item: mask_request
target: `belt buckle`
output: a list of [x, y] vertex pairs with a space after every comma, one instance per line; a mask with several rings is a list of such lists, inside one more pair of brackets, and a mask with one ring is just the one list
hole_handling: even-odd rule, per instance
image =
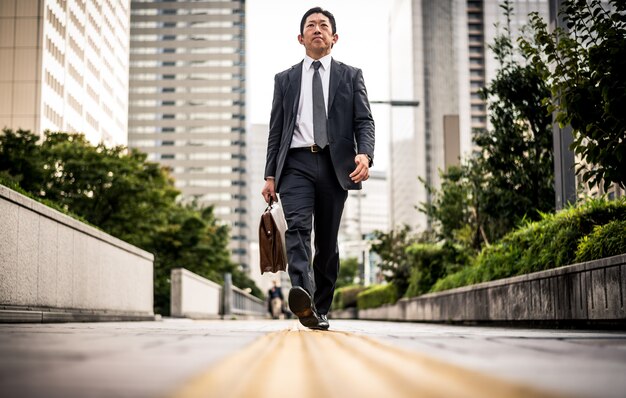
[[320, 152], [320, 147], [317, 145], [315, 144], [311, 146], [310, 149], [312, 153], [316, 153]]

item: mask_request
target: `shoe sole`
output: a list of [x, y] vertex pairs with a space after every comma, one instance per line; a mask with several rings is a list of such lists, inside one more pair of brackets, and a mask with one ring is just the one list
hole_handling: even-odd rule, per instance
[[324, 331], [329, 329], [329, 327], [325, 326], [320, 326], [316, 323], [317, 324], [313, 326], [309, 326], [310, 329], [318, 330], [322, 330]]
[[296, 289], [291, 289], [289, 295], [289, 308], [299, 319], [300, 323], [304, 326], [310, 328], [317, 328], [318, 320], [311, 308], [311, 300], [309, 295], [304, 290]]

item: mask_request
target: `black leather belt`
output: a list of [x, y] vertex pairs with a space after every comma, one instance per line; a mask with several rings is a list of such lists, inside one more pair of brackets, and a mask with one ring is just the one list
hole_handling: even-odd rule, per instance
[[290, 151], [296, 151], [300, 152], [301, 151], [313, 153], [317, 153], [322, 152], [325, 148], [324, 149], [315, 144], [311, 145], [313, 146], [302, 147], [290, 148]]

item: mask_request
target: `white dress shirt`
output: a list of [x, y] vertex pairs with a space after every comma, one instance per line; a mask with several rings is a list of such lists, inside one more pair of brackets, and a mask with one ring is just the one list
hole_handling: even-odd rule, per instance
[[[311, 65], [315, 60], [307, 55], [304, 59], [302, 66], [302, 73], [300, 97], [294, 133], [291, 144], [291, 148], [305, 147], [314, 145], [313, 113], [312, 84], [312, 80], [315, 70]], [[329, 84], [331, 63], [332, 59], [331, 55], [327, 55], [320, 59], [321, 64], [319, 71], [322, 83], [326, 112], [328, 112], [328, 106]]]

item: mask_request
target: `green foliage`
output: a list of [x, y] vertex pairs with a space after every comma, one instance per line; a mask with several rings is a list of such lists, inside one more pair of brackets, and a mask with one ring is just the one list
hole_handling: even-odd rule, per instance
[[[223, 273], [233, 271], [233, 265], [230, 261], [227, 248], [228, 240], [228, 227], [219, 224], [213, 214], [212, 208], [199, 209], [196, 205], [191, 204], [186, 206], [176, 206], [167, 214], [168, 218], [166, 223], [155, 230], [152, 238], [146, 249], [155, 253], [155, 307], [162, 313], [167, 313], [169, 308], [170, 276], [172, 268], [184, 268], [199, 275], [223, 284]], [[241, 288], [235, 276], [237, 273], [233, 273], [233, 283]]]
[[336, 283], [336, 288], [340, 288], [346, 286], [353, 285], [354, 281], [358, 275], [359, 269], [359, 264], [357, 258], [349, 258], [341, 260], [339, 271]]
[[42, 196], [78, 214], [109, 233], [134, 245], [145, 248], [152, 239], [155, 228], [166, 226], [168, 213], [176, 206], [175, 199], [179, 194], [166, 170], [156, 163], [146, 162], [146, 154], [120, 146], [109, 148], [101, 144], [93, 147], [82, 135], [46, 132], [42, 147], [42, 153], [44, 157], [44, 168], [47, 172], [46, 181], [41, 192]]
[[431, 196], [431, 203], [421, 203], [418, 210], [426, 214], [431, 221], [436, 238], [441, 241], [457, 243], [477, 251], [481, 248], [487, 238], [484, 232], [488, 217], [483, 214], [483, 208], [481, 200], [485, 191], [486, 178], [479, 159], [471, 159], [458, 166], [451, 166], [444, 172], [440, 172], [441, 188], [438, 190], [426, 184], [425, 185]]
[[503, 35], [498, 36], [491, 48], [495, 53], [499, 66], [496, 76], [482, 92], [488, 103], [491, 130], [476, 130], [474, 139], [476, 144], [480, 149], [480, 156], [476, 161], [479, 165], [479, 170], [485, 177], [484, 189], [480, 191], [478, 200], [483, 220], [484, 233], [491, 242], [495, 241], [514, 228], [523, 219], [539, 219], [539, 212], [554, 211], [552, 123], [552, 117], [541, 101], [551, 94], [539, 70], [531, 65], [524, 65], [514, 60], [520, 50], [513, 46], [509, 25], [512, 10], [507, 2], [503, 6], [507, 20]]
[[626, 220], [615, 220], [603, 225], [595, 226], [592, 233], [582, 238], [579, 244], [575, 261], [580, 262], [589, 261], [612, 256], [626, 253]]
[[[575, 263], [580, 241], [585, 242], [583, 238], [593, 232], [595, 228], [616, 221], [623, 222], [626, 218], [626, 199], [611, 201], [596, 199], [576, 207], [571, 207], [555, 214], [543, 214], [541, 221], [529, 222], [508, 234], [497, 244], [484, 248], [471, 266], [441, 280], [434, 285], [432, 291], [438, 291], [454, 287], [482, 282], [554, 268]], [[616, 223], [608, 231], [612, 231], [624, 224]], [[616, 242], [623, 238], [614, 237]], [[612, 242], [611, 247], [617, 246]]]
[[357, 308], [360, 309], [376, 308], [386, 304], [394, 304], [400, 296], [397, 288], [395, 284], [391, 283], [383, 285], [375, 285], [357, 294]]
[[4, 128], [0, 137], [0, 172], [7, 183], [11, 181], [21, 187], [24, 191], [33, 193], [37, 196], [43, 187], [45, 171], [43, 165], [43, 159], [40, 146], [38, 144], [39, 137], [25, 130], [20, 129], [16, 131]]
[[17, 179], [5, 171], [0, 171], [0, 184], [31, 199], [48, 206], [48, 207], [73, 218], [92, 227], [99, 229], [97, 226], [93, 225], [83, 218], [75, 214], [60, 206], [56, 203], [46, 199], [43, 199], [23, 189], [17, 181]]
[[332, 310], [339, 310], [349, 308], [353, 308], [357, 306], [357, 295], [368, 288], [363, 286], [357, 285], [350, 285], [348, 286], [344, 286], [336, 289], [334, 295], [332, 306]]
[[418, 239], [411, 234], [408, 225], [402, 228], [385, 233], [378, 231], [374, 232], [375, 242], [372, 246], [372, 251], [376, 252], [381, 258], [380, 267], [387, 281], [394, 284], [397, 288], [399, 296], [402, 296], [408, 288], [411, 266], [405, 254], [405, 250], [409, 245]]
[[560, 28], [549, 34], [546, 24], [538, 14], [533, 14], [530, 21], [535, 35], [532, 40], [520, 40], [523, 51], [543, 77], [550, 84], [553, 102], [546, 95], [546, 103], [551, 103], [550, 110], [556, 112], [556, 119], [561, 126], [570, 125], [574, 132], [573, 150], [586, 161], [590, 168], [580, 165], [578, 171], [583, 173], [583, 179], [593, 185], [600, 186], [603, 180], [605, 190], [614, 182], [626, 188], [626, 111], [626, 43], [626, 3], [622, 0], [565, 0], [562, 4], [560, 15], [566, 22], [567, 30]]
[[539, 70], [532, 66], [519, 63], [519, 49], [513, 45], [509, 26], [512, 10], [508, 1], [503, 6], [507, 20], [503, 33], [497, 36], [492, 47], [499, 65], [496, 77], [481, 91], [488, 105], [491, 128], [487, 130], [474, 130], [474, 140], [478, 150], [474, 157], [466, 160], [459, 167], [451, 167], [441, 174], [441, 186], [439, 190], [426, 186], [432, 197], [431, 203], [423, 203], [419, 210], [428, 215], [437, 234], [439, 240], [456, 243], [479, 251], [483, 245], [496, 241], [514, 228], [523, 220], [539, 218], [539, 212], [549, 212], [554, 210], [552, 126], [551, 116], [542, 101], [550, 92]]
[[248, 277], [230, 261], [228, 247], [228, 228], [215, 218], [211, 207], [201, 208], [194, 204], [182, 205], [175, 201], [179, 193], [165, 169], [155, 163], [147, 162], [145, 154], [119, 146], [110, 148], [103, 145], [91, 146], [83, 135], [46, 132], [42, 142], [37, 144], [38, 137], [27, 131], [5, 129], [0, 137], [0, 176], [7, 182], [18, 185], [32, 197], [50, 203], [66, 212], [76, 214], [91, 224], [114, 236], [153, 253], [155, 257], [155, 312], [169, 314], [170, 271], [175, 267], [182, 267], [221, 284], [224, 272], [232, 273], [234, 284], [241, 288], [250, 288], [255, 296], [262, 297], [262, 293]]
[[415, 243], [407, 248], [406, 253], [412, 265], [410, 281], [405, 297], [412, 297], [427, 293], [438, 280], [450, 274], [457, 272], [469, 263], [470, 257], [466, 251], [460, 247], [455, 246], [451, 244], [439, 244]]
[[444, 172], [440, 172], [441, 187], [439, 191], [429, 185], [423, 179], [419, 179], [425, 186], [432, 198], [430, 202], [423, 202], [418, 206], [418, 210], [426, 214], [431, 221], [433, 227], [437, 232], [438, 238], [451, 241], [455, 239], [456, 232], [471, 222], [470, 205], [470, 198], [471, 192], [466, 180], [468, 168], [467, 163], [460, 166], [451, 166]]

